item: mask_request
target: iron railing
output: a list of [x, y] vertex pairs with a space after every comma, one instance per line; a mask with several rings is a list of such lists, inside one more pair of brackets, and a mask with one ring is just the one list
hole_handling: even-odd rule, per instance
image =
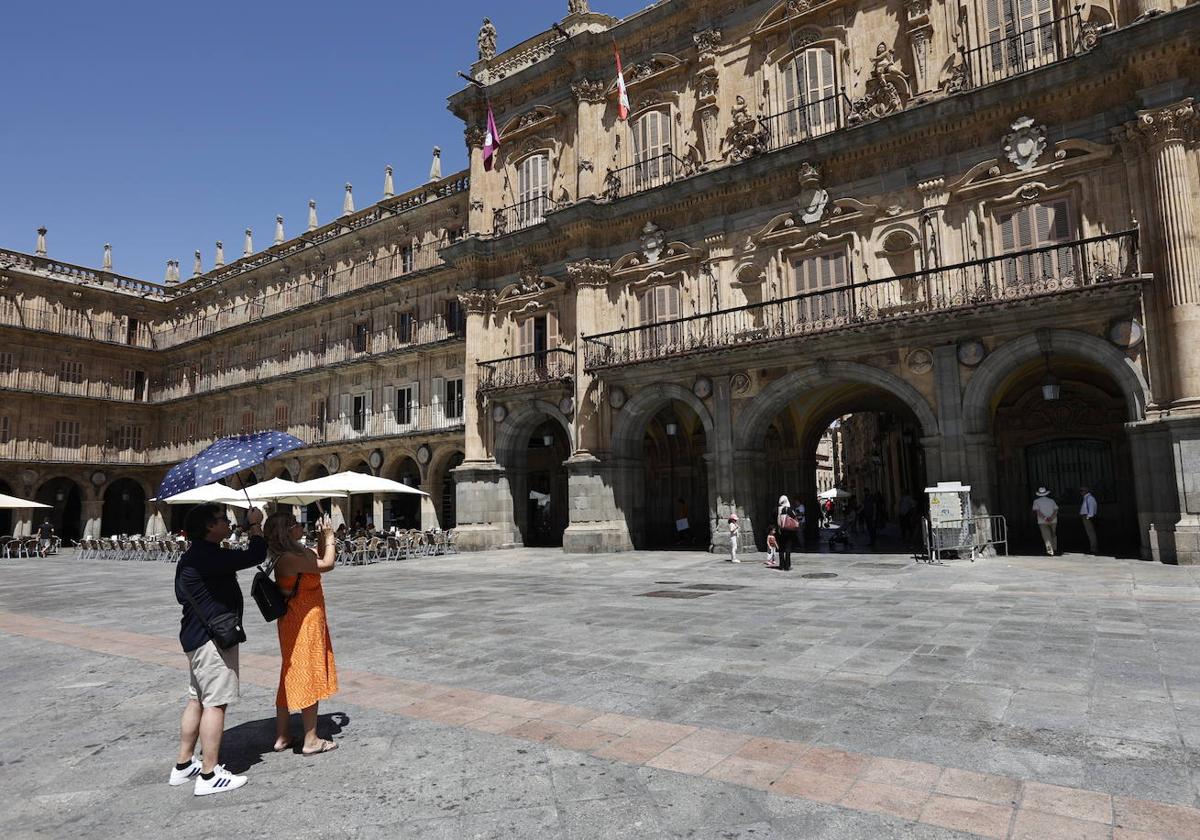
[[488, 361], [479, 362], [480, 374], [478, 390], [482, 392], [563, 381], [573, 378], [575, 373], [575, 353], [562, 347]]
[[905, 317], [1035, 297], [1093, 286], [1138, 274], [1138, 238], [1136, 229], [884, 279], [855, 283], [774, 300], [584, 337], [584, 369], [593, 370], [801, 336]]
[[492, 235], [498, 237], [529, 228], [545, 221], [546, 215], [558, 209], [558, 204], [548, 195], [542, 195], [493, 210]]
[[1021, 29], [1016, 29], [1000, 37], [965, 52], [963, 62], [965, 87], [979, 87], [1055, 63], [1078, 52], [1084, 29], [1079, 11]]
[[602, 194], [605, 199], [612, 201], [671, 183], [684, 175], [684, 163], [672, 152], [668, 151], [661, 154], [617, 168], [609, 168], [605, 176]]
[[139, 389], [110, 380], [89, 378], [75, 381], [51, 371], [28, 369], [16, 369], [9, 371], [0, 371], [0, 390], [82, 397], [105, 400], [139, 402], [147, 400], [145, 388]]
[[768, 135], [768, 149], [773, 150], [788, 147], [837, 130], [846, 126], [846, 121], [850, 111], [849, 98], [840, 91], [833, 95], [809, 102], [804, 102], [761, 118]]

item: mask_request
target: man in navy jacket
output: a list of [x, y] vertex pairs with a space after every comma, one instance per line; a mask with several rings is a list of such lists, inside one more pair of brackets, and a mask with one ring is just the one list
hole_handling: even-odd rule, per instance
[[[168, 783], [175, 787], [195, 778], [195, 795], [207, 795], [236, 789], [246, 783], [246, 777], [234, 775], [218, 763], [226, 706], [239, 698], [238, 643], [223, 649], [216, 643], [210, 628], [219, 615], [231, 613], [238, 617], [240, 642], [246, 638], [240, 627], [243, 610], [243, 598], [236, 572], [261, 564], [267, 556], [267, 545], [261, 531], [262, 512], [252, 509], [247, 516], [250, 537], [248, 550], [222, 549], [221, 542], [229, 538], [232, 526], [220, 504], [202, 504], [189, 512], [184, 525], [192, 546], [180, 557], [175, 576], [175, 598], [182, 606], [180, 641], [190, 666], [189, 699], [182, 716], [180, 751]], [[198, 739], [203, 749], [203, 763], [193, 754]]]

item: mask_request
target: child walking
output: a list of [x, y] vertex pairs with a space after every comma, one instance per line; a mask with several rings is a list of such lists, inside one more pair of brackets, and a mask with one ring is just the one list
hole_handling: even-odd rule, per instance
[[738, 556], [738, 547], [740, 526], [739, 525], [739, 518], [736, 513], [731, 513], [728, 520], [728, 524], [730, 540], [730, 561], [734, 563], [740, 563]]
[[768, 554], [768, 558], [764, 565], [770, 568], [777, 568], [779, 559], [779, 549], [777, 535], [777, 526], [771, 526], [768, 531], [767, 540]]

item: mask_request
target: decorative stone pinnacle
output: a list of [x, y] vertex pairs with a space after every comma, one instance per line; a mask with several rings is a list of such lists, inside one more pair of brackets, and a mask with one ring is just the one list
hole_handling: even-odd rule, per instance
[[441, 157], [441, 148], [436, 145], [433, 149], [433, 157], [429, 174], [429, 182], [433, 182], [441, 180], [442, 176]]
[[172, 267], [174, 262], [170, 259], [166, 261], [166, 265], [164, 277], [164, 285], [170, 285], [173, 281]]
[[313, 231], [318, 227], [317, 210], [317, 204], [314, 199], [310, 199], [308, 203], [308, 231]]
[[41, 257], [45, 257], [47, 254], [46, 240], [47, 228], [43, 226], [37, 229], [37, 237], [35, 254]]
[[218, 241], [215, 243], [216, 251], [214, 267], [219, 268], [225, 266], [225, 260], [223, 246], [223, 241]]
[[198, 277], [202, 275], [202, 259], [200, 250], [196, 250], [194, 253], [194, 264], [193, 277]]
[[244, 244], [243, 257], [247, 257], [253, 254], [254, 250], [252, 240], [252, 228], [246, 228], [244, 232]]
[[391, 165], [387, 165], [385, 168], [385, 175], [383, 191], [383, 198], [389, 198], [394, 196], [393, 169]]
[[112, 259], [112, 244], [105, 243], [103, 247], [104, 251], [103, 262], [102, 267], [104, 271], [112, 271], [113, 266]]
[[281, 244], [285, 241], [284, 226], [284, 219], [282, 215], [277, 215], [275, 221], [276, 221], [275, 234], [273, 244]]
[[345, 185], [345, 192], [343, 204], [343, 215], [349, 215], [355, 212], [352, 189], [353, 189], [352, 184], [348, 182]]

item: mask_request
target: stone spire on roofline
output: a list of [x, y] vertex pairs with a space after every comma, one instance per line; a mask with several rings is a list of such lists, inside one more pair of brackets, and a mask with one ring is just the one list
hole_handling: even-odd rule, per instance
[[194, 253], [194, 262], [193, 277], [199, 277], [203, 274], [202, 267], [202, 259], [200, 250], [196, 250]]
[[244, 244], [243, 257], [251, 256], [254, 252], [252, 238], [252, 228], [246, 228], [244, 232]]
[[103, 245], [104, 251], [102, 267], [102, 271], [111, 272], [113, 268], [112, 255], [112, 245], [107, 243]]
[[216, 253], [214, 265], [215, 268], [219, 268], [225, 266], [225, 261], [223, 245], [223, 241], [218, 241], [215, 243], [216, 249]]
[[383, 192], [383, 198], [389, 198], [394, 196], [393, 168], [390, 164], [385, 167], [385, 174]]
[[429, 182], [435, 182], [442, 179], [441, 154], [441, 148], [436, 145], [433, 149], [433, 157], [429, 174]]
[[355, 212], [352, 189], [352, 184], [348, 182], [345, 185], [345, 194], [343, 204], [343, 210], [342, 215], [349, 215]]
[[276, 215], [276, 221], [275, 234], [273, 244], [277, 245], [281, 244], [285, 241], [284, 226], [284, 219], [282, 215]]
[[47, 228], [43, 226], [37, 229], [37, 235], [35, 255], [41, 257], [47, 256], [46, 240]]
[[310, 199], [308, 203], [308, 223], [307, 230], [310, 231], [316, 230], [318, 226], [317, 211], [317, 204], [315, 199]]

